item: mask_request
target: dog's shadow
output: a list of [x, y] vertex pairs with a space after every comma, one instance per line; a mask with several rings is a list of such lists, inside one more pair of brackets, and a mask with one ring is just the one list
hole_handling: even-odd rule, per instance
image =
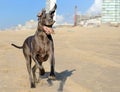
[[[54, 81], [60, 81], [58, 89], [58, 92], [63, 92], [64, 86], [67, 79], [69, 77], [73, 74], [74, 71], [76, 71], [74, 68], [73, 70], [69, 70], [71, 71], [67, 70], [63, 71], [59, 73], [58, 72], [54, 73], [56, 74], [56, 80]], [[46, 74], [40, 78], [43, 78], [41, 79], [48, 78], [47, 80], [47, 81], [50, 87], [51, 86], [53, 85], [53, 80], [49, 79], [48, 76], [49, 76], [49, 72], [46, 72]]]

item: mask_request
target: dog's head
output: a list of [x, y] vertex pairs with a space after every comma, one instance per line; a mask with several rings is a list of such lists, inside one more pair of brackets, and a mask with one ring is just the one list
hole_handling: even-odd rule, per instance
[[42, 12], [37, 15], [38, 17], [38, 26], [42, 25], [43, 26], [52, 27], [52, 26], [55, 22], [53, 19], [55, 11], [57, 7], [56, 3], [55, 6], [54, 5], [53, 9], [51, 9], [47, 14], [46, 11], [47, 10], [43, 9]]

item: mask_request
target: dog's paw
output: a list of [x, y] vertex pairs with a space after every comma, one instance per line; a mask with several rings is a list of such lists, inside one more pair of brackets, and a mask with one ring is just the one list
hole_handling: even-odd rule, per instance
[[40, 69], [40, 74], [42, 77], [45, 73], [44, 67], [43, 69]]
[[31, 88], [36, 88], [36, 87], [35, 83], [31, 83]]
[[50, 74], [48, 78], [48, 79], [52, 80], [56, 80], [55, 74]]
[[35, 80], [35, 83], [39, 83], [40, 81], [39, 77], [38, 79]]

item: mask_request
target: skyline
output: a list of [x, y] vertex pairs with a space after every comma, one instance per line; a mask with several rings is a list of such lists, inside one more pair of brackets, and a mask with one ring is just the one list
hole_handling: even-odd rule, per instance
[[[41, 10], [41, 9], [46, 7], [46, 0], [28, 0], [22, 1], [24, 0], [15, 1], [17, 0], [9, 0], [11, 1], [6, 0], [2, 1], [4, 0], [0, 1], [0, 29], [3, 29], [18, 25], [18, 24], [22, 24], [23, 25], [28, 21], [32, 19], [36, 21], [37, 21], [37, 16], [36, 16]], [[76, 5], [78, 8], [78, 13], [84, 14], [88, 12], [90, 13], [91, 12], [99, 11], [100, 9], [97, 10], [92, 6], [95, 6], [96, 2], [100, 3], [102, 2], [99, 2], [103, 0], [75, 0], [77, 1], [71, 0], [72, 1], [66, 0], [57, 0], [57, 23], [65, 23], [63, 22], [71, 23], [73, 22], [74, 8]], [[69, 6], [68, 4], [69, 1]], [[92, 7], [94, 8], [93, 10]]]

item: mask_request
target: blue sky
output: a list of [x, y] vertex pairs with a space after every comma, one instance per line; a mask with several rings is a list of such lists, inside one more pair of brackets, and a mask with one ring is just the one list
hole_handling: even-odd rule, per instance
[[[0, 0], [0, 29], [2, 29], [14, 26], [18, 24], [23, 24], [27, 21], [31, 20], [32, 19], [37, 20], [37, 17], [36, 16], [39, 11], [43, 8], [45, 8], [45, 6], [46, 0]], [[79, 6], [78, 7], [78, 11], [82, 13], [84, 13], [94, 4], [94, 0], [57, 0], [57, 4], [58, 6], [57, 11], [57, 15], [60, 15], [64, 17], [65, 21], [69, 22], [69, 18], [67, 18], [67, 16], [72, 17], [73, 17], [74, 9], [75, 5]]]

